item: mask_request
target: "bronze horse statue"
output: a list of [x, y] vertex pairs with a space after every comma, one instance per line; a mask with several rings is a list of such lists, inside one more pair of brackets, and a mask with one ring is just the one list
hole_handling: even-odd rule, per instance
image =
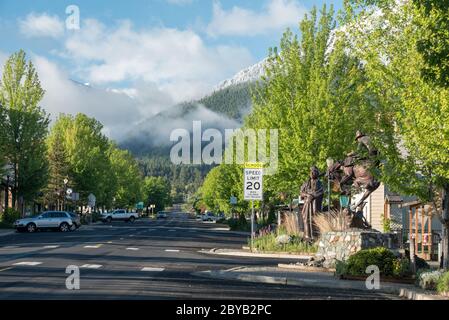
[[379, 188], [380, 183], [372, 174], [371, 170], [379, 166], [378, 160], [374, 159], [377, 155], [377, 151], [371, 147], [369, 137], [365, 136], [361, 132], [357, 132], [356, 141], [358, 141], [369, 150], [369, 158], [361, 157], [355, 153], [350, 153], [344, 161], [338, 161], [327, 169], [327, 178], [333, 180], [334, 190], [339, 193], [350, 197], [352, 188], [359, 189], [365, 188], [365, 192], [362, 197], [355, 205], [348, 208], [348, 213], [352, 215], [352, 222], [350, 227], [366, 229], [372, 228], [363, 216], [363, 209], [366, 204], [365, 200], [375, 191]]

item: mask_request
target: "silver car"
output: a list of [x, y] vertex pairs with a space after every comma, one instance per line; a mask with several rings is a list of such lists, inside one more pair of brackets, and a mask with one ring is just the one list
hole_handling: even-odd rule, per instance
[[77, 226], [76, 219], [69, 214], [71, 213], [60, 211], [48, 211], [40, 214], [34, 217], [20, 219], [14, 222], [14, 226], [17, 231], [26, 231], [32, 233], [38, 230], [47, 229], [57, 229], [63, 232], [67, 232], [76, 229]]

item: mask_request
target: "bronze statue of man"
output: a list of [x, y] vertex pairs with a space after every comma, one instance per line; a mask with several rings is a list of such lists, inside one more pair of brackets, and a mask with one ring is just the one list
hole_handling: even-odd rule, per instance
[[324, 192], [322, 184], [319, 178], [320, 174], [318, 168], [314, 165], [310, 170], [310, 176], [308, 181], [303, 184], [300, 191], [301, 197], [304, 201], [304, 207], [303, 205], [302, 215], [304, 227], [304, 235], [305, 239], [309, 240], [313, 240], [313, 216], [322, 210], [322, 205]]

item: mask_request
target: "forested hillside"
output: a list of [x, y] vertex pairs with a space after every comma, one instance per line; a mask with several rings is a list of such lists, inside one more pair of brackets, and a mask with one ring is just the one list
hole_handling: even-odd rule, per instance
[[224, 88], [224, 89], [217, 91], [197, 101], [189, 102], [182, 105], [185, 112], [191, 111], [192, 109], [197, 108], [198, 104], [203, 105], [210, 110], [227, 116], [232, 119], [241, 120], [250, 109], [251, 105], [251, 90], [255, 85], [252, 83], [243, 83]]

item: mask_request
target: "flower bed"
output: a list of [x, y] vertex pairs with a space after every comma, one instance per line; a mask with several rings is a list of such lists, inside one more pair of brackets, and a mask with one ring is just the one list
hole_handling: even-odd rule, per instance
[[[296, 236], [284, 235], [277, 236], [273, 233], [272, 233], [257, 237], [254, 240], [254, 247], [257, 251], [267, 253], [277, 253], [282, 252], [300, 254], [308, 254], [317, 252], [317, 246], [314, 244], [310, 244], [304, 241], [300, 237]], [[249, 246], [251, 241], [249, 238], [248, 242]]]

